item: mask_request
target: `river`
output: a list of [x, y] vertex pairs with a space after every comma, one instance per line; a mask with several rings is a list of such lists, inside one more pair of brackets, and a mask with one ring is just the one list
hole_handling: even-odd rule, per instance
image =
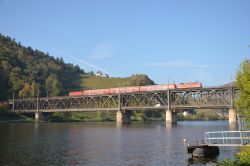
[[138, 123], [136, 122], [129, 124], [118, 125], [114, 122], [82, 123], [0, 123], [0, 165], [29, 165], [33, 166], [46, 165], [89, 165], [114, 166], [118, 165], [122, 166], [128, 165], [132, 166], [143, 165], [155, 166], [166, 165], [205, 165], [208, 161], [211, 164], [216, 161], [221, 161], [225, 158], [233, 158], [237, 148], [230, 147], [226, 148], [220, 148], [220, 154], [216, 159], [205, 161], [192, 161], [187, 159], [192, 156], [186, 154], [186, 146], [183, 142], [184, 138], [188, 140], [189, 144], [195, 144], [197, 140], [201, 141], [204, 137], [204, 131], [225, 130], [232, 130], [235, 128], [230, 128], [227, 121], [184, 121], [172, 126], [167, 125], [163, 122]]

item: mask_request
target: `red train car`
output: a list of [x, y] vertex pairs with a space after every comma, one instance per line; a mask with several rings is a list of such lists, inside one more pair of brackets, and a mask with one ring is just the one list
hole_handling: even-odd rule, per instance
[[140, 86], [134, 86], [132, 87], [127, 87], [125, 88], [125, 92], [128, 93], [140, 92]]
[[160, 90], [158, 89], [162, 86], [158, 85], [152, 85], [150, 86], [140, 86], [140, 92], [144, 92], [155, 91]]
[[110, 93], [109, 89], [99, 89], [95, 90], [86, 90], [82, 91], [83, 95], [102, 95], [109, 94]]
[[111, 94], [116, 94], [120, 93], [120, 88], [111, 88], [109, 89], [110, 93]]
[[175, 89], [176, 87], [176, 85], [174, 84], [166, 84], [161, 86], [163, 86], [163, 88], [161, 89], [166, 90], [171, 89]]
[[176, 87], [180, 89], [193, 88], [201, 88], [202, 86], [203, 85], [199, 82], [193, 82], [195, 83], [190, 83], [176, 84]]
[[156, 85], [144, 86], [140, 86], [140, 92], [144, 92], [155, 91], [162, 91], [170, 89], [175, 89], [176, 88], [175, 84], [167, 84], [163, 85]]
[[83, 95], [82, 91], [77, 91], [73, 92], [69, 92], [69, 96], [78, 96]]
[[82, 91], [83, 95], [92, 95], [96, 94], [95, 90], [86, 90]]
[[126, 87], [122, 87], [120, 88], [119, 89], [119, 93], [126, 93]]
[[69, 96], [89, 95], [105, 95], [109, 94], [128, 93], [143, 92], [160, 91], [164, 91], [170, 89], [175, 89], [177, 88], [181, 89], [196, 88], [201, 88], [202, 86], [203, 85], [199, 82], [195, 82], [191, 83], [173, 84], [156, 85], [142, 86], [123, 87], [117, 88], [98, 89], [94, 90], [88, 90], [72, 92], [69, 92]]

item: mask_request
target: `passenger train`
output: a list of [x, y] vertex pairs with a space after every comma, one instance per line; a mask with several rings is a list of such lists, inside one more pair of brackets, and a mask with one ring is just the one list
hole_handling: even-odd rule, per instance
[[163, 91], [175, 89], [189, 89], [198, 88], [202, 88], [202, 83], [198, 82], [192, 82], [194, 83], [190, 83], [172, 84], [155, 85], [141, 86], [122, 87], [116, 88], [99, 89], [93, 90], [89, 90], [77, 91], [69, 92], [69, 96], [74, 96], [91, 95], [101, 95], [116, 94], [131, 93], [146, 92], [159, 91]]

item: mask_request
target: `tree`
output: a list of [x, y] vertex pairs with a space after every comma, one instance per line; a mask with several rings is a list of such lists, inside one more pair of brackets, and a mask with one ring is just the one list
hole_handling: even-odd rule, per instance
[[22, 82], [19, 77], [18, 73], [14, 72], [16, 71], [11, 71], [9, 74], [9, 79], [8, 86], [12, 88], [8, 90], [11, 91], [10, 93], [14, 92], [12, 91], [18, 92], [21, 88], [22, 90]]
[[0, 101], [3, 101], [7, 99], [7, 94], [8, 90], [7, 92], [8, 86], [8, 77], [6, 73], [5, 73], [1, 67], [0, 65], [0, 88], [1, 86], [0, 91]]
[[25, 98], [30, 97], [30, 85], [26, 83], [23, 88], [23, 89], [19, 91], [19, 95], [20, 97]]
[[46, 80], [46, 89], [50, 91], [51, 92], [50, 95], [52, 96], [56, 96], [60, 93], [61, 85], [58, 81], [56, 77], [56, 76], [51, 74]]
[[93, 76], [95, 75], [94, 72], [94, 71], [91, 71], [86, 74]]
[[149, 85], [153, 85], [154, 83], [147, 75], [143, 74], [135, 74], [137, 75], [133, 75], [132, 74], [131, 79], [130, 85], [133, 86], [138, 86]]
[[61, 87], [61, 84], [57, 81], [59, 80], [55, 79], [52, 84], [52, 93], [50, 93], [54, 96], [55, 96], [59, 95]]
[[39, 88], [38, 84], [33, 80], [31, 86], [31, 97], [37, 97], [37, 95]]
[[236, 103], [237, 107], [237, 111], [242, 115], [246, 117], [247, 120], [250, 120], [250, 60], [246, 60], [244, 61], [243, 61], [237, 73], [237, 80], [236, 82], [237, 86], [240, 90], [240, 96], [237, 102]]

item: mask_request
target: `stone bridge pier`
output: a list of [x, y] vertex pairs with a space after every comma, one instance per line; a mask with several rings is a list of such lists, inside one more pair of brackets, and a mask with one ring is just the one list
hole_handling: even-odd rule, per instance
[[229, 110], [229, 124], [233, 124], [237, 123], [237, 118], [235, 109], [231, 108]]
[[47, 121], [52, 114], [52, 113], [37, 112], [36, 112], [34, 113], [35, 115], [35, 120], [36, 122], [43, 121]]
[[116, 122], [119, 123], [129, 123], [130, 121], [131, 116], [131, 112], [127, 111], [118, 110], [116, 113]]
[[38, 122], [42, 119], [43, 119], [43, 114], [40, 112], [35, 112], [35, 121]]
[[167, 109], [166, 112], [166, 124], [177, 124], [177, 114], [175, 110]]

